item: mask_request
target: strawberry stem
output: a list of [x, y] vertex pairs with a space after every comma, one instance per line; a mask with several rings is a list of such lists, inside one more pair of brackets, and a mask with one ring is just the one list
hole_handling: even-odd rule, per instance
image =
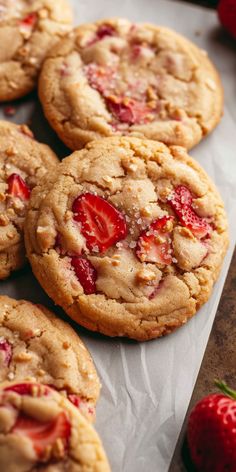
[[236, 391], [232, 389], [223, 381], [215, 380], [215, 384], [221, 391], [223, 393], [233, 399], [236, 400]]

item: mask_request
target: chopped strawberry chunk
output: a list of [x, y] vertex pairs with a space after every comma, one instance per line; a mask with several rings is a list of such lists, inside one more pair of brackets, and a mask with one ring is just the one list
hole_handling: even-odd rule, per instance
[[107, 105], [110, 111], [115, 117], [115, 118], [121, 122], [128, 123], [129, 125], [136, 124], [144, 123], [148, 121], [147, 116], [150, 112], [150, 110], [144, 102], [140, 102], [131, 98], [127, 99], [118, 99], [114, 100], [107, 96], [106, 101]]
[[41, 384], [33, 383], [21, 383], [19, 384], [15, 384], [8, 387], [4, 388], [4, 391], [12, 391], [20, 395], [30, 395], [32, 396], [36, 386], [38, 389], [38, 396], [48, 395], [50, 392], [50, 388]]
[[5, 107], [4, 110], [3, 109], [5, 115], [8, 116], [14, 116], [16, 112], [16, 108], [10, 105], [9, 105]]
[[10, 343], [4, 339], [3, 338], [0, 342], [0, 351], [3, 353], [4, 361], [5, 366], [9, 366], [12, 356], [12, 347]]
[[115, 85], [115, 72], [114, 68], [110, 67], [103, 67], [93, 63], [91, 63], [85, 67], [85, 70], [88, 81], [91, 87], [92, 87], [102, 94], [105, 95], [112, 87], [112, 85]]
[[125, 217], [112, 205], [103, 198], [91, 193], [85, 193], [76, 198], [73, 204], [72, 209], [74, 213], [74, 219], [81, 224], [81, 232], [86, 239], [87, 246], [90, 251], [99, 252], [104, 252], [111, 246], [117, 242], [125, 238], [127, 234], [127, 227]]
[[71, 429], [71, 426], [68, 418], [65, 412], [60, 412], [56, 418], [51, 421], [47, 422], [41, 422], [24, 414], [20, 414], [12, 430], [12, 433], [27, 437], [32, 441], [34, 448], [39, 458], [44, 455], [45, 450], [49, 447], [54, 445], [58, 439], [62, 440], [64, 447], [67, 447]]
[[81, 397], [77, 396], [79, 395], [73, 394], [68, 394], [68, 398], [71, 402], [72, 404], [78, 408], [80, 407], [81, 403], [82, 399], [81, 401]]
[[9, 176], [7, 180], [8, 186], [8, 191], [12, 196], [17, 197], [23, 200], [27, 200], [30, 198], [30, 194], [31, 190], [30, 189], [20, 175], [14, 173]]
[[29, 28], [33, 28], [35, 26], [37, 19], [37, 13], [35, 12], [33, 12], [29, 14], [20, 22], [21, 25]]
[[141, 45], [136, 43], [137, 44], [133, 44], [131, 52], [131, 58], [135, 60], [140, 57], [142, 49], [142, 46]]
[[164, 216], [152, 222], [149, 228], [141, 233], [138, 240], [136, 248], [136, 254], [139, 259], [143, 262], [153, 262], [167, 265], [172, 263], [172, 258], [171, 253], [172, 251], [171, 246], [170, 235], [173, 227], [172, 222], [174, 218], [171, 216]]
[[89, 47], [102, 40], [103, 38], [115, 35], [116, 33], [115, 29], [110, 25], [108, 24], [103, 24], [98, 27], [98, 28], [95, 35], [92, 39], [87, 42], [86, 47]]
[[71, 263], [75, 271], [77, 277], [83, 288], [86, 295], [92, 294], [96, 292], [96, 284], [97, 274], [96, 270], [88, 259], [81, 257], [75, 256], [71, 258]]
[[85, 411], [90, 415], [95, 416], [95, 408], [90, 405], [88, 401], [84, 400], [79, 396], [75, 394], [68, 394], [68, 398], [74, 406], [75, 406], [82, 411], [81, 412]]
[[189, 229], [194, 235], [200, 239], [205, 237], [209, 235], [212, 230], [212, 226], [208, 223], [206, 219], [198, 216], [192, 207], [192, 203], [193, 197], [189, 189], [182, 185], [178, 185], [174, 190], [168, 199], [171, 206], [177, 215], [182, 225]]
[[96, 33], [97, 38], [100, 40], [104, 38], [105, 37], [109, 36], [113, 36], [116, 32], [114, 28], [111, 25], [107, 24], [103, 24], [101, 25], [100, 25]]

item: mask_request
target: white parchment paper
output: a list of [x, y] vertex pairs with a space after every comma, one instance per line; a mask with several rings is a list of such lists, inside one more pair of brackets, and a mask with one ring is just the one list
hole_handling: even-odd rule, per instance
[[[102, 437], [112, 468], [113, 472], [167, 472], [188, 405], [210, 332], [229, 266], [236, 238], [236, 52], [219, 31], [217, 19], [215, 13], [205, 9], [167, 0], [121, 0], [117, 1], [101, 0], [73, 0], [77, 24], [108, 16], [123, 16], [135, 21], [149, 21], [171, 27], [193, 40], [201, 47], [207, 50], [220, 71], [225, 89], [226, 109], [222, 122], [212, 134], [192, 151], [191, 155], [199, 161], [216, 183], [224, 200], [230, 221], [231, 243], [221, 274], [210, 300], [189, 323], [168, 337], [146, 343], [136, 343], [126, 340], [114, 340], [91, 334], [77, 327], [78, 331], [91, 351], [100, 376], [103, 387], [100, 401], [98, 406], [96, 427]], [[63, 157], [68, 153], [50, 129], [43, 117], [41, 109], [34, 95], [17, 103], [17, 113], [11, 120], [21, 123], [30, 120], [37, 138], [48, 143]], [[32, 275], [29, 268], [8, 280], [0, 283], [0, 293], [41, 303], [53, 309], [53, 304], [44, 293]], [[0, 117], [4, 117], [3, 107], [0, 107]], [[64, 316], [61, 310], [56, 308], [57, 313]]]

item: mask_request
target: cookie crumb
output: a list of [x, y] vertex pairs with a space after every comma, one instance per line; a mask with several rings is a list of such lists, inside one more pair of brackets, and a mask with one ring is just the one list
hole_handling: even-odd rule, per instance
[[48, 10], [45, 8], [43, 8], [39, 10], [38, 13], [39, 18], [44, 19], [48, 17]]
[[156, 279], [156, 274], [152, 271], [148, 269], [145, 268], [138, 271], [136, 276], [139, 282], [148, 282], [153, 280]]
[[45, 371], [43, 369], [39, 369], [37, 373], [38, 376], [44, 376], [45, 375]]
[[27, 362], [31, 360], [32, 359], [32, 355], [30, 353], [24, 352], [22, 352], [14, 356], [14, 360], [18, 362]]
[[32, 131], [28, 128], [28, 126], [23, 124], [23, 125], [20, 126], [20, 128], [21, 132], [32, 139], [34, 139], [34, 135]]
[[7, 215], [3, 214], [1, 215], [0, 216], [0, 226], [7, 226], [9, 223], [9, 217], [8, 219]]
[[120, 265], [120, 261], [118, 260], [114, 260], [111, 262], [112, 266], [119, 266]]
[[17, 154], [16, 148], [15, 150], [13, 146], [9, 146], [11, 147], [7, 148], [5, 152], [8, 157], [9, 155], [9, 157]]
[[9, 372], [7, 376], [9, 380], [13, 380], [15, 376], [13, 372]]

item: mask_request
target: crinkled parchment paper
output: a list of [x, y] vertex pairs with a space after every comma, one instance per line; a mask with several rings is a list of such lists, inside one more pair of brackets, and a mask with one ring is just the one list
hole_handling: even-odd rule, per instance
[[[168, 337], [146, 343], [136, 343], [125, 340], [113, 340], [97, 335], [90, 334], [78, 328], [93, 356], [103, 385], [101, 397], [98, 407], [96, 427], [101, 435], [111, 463], [113, 472], [167, 472], [177, 439], [180, 431], [213, 322], [234, 247], [236, 230], [236, 51], [223, 42], [215, 13], [205, 9], [167, 0], [74, 0], [76, 24], [104, 17], [115, 16], [127, 17], [135, 21], [150, 21], [171, 27], [193, 40], [202, 48], [206, 49], [220, 71], [225, 88], [226, 108], [224, 117], [221, 123], [213, 133], [190, 153], [194, 157], [203, 165], [218, 187], [224, 200], [230, 221], [231, 243], [221, 274], [210, 300], [189, 323]], [[65, 156], [66, 152], [64, 147], [55, 136], [44, 119], [40, 107], [32, 97], [17, 104], [17, 113], [11, 120], [21, 123], [30, 119], [37, 138], [52, 145], [61, 156]], [[28, 268], [23, 273], [17, 274], [8, 281], [0, 283], [0, 293], [44, 303], [52, 309], [53, 304], [43, 292], [31, 274]], [[4, 116], [1, 107], [0, 116]], [[61, 310], [55, 309], [61, 315]]]

